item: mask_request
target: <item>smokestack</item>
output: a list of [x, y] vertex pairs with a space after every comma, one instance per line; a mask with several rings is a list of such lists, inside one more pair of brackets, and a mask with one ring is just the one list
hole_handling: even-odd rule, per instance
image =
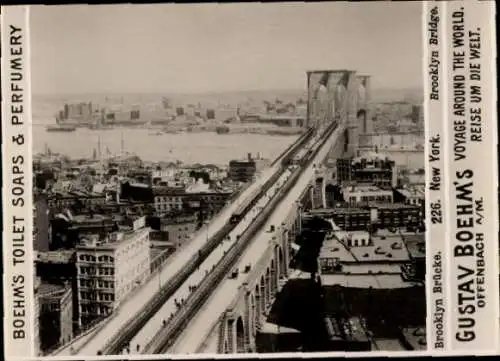
[[251, 161], [252, 159], [252, 154], [250, 153], [248, 153], [248, 160]]

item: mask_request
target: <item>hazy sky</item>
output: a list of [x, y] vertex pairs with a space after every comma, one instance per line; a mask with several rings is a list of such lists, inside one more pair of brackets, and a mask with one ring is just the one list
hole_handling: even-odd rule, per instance
[[421, 4], [417, 2], [391, 3], [337, 3], [291, 4], [156, 5], [76, 6], [34, 6], [31, 10], [32, 85], [33, 93], [152, 92], [200, 92], [237, 90], [306, 89], [305, 71], [316, 69], [351, 69], [366, 74], [371, 74], [374, 88], [413, 88], [422, 86]]

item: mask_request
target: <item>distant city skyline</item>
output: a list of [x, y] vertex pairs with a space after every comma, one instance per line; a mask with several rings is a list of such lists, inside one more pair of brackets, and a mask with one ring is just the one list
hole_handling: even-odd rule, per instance
[[422, 89], [422, 41], [421, 18], [422, 6], [421, 2], [389, 3], [336, 3], [301, 4], [297, 3], [282, 4], [126, 5], [102, 6], [32, 6], [30, 13], [32, 90], [34, 94], [127, 93], [197, 93], [289, 89], [306, 89], [306, 71], [317, 69], [350, 69], [372, 76], [372, 86], [376, 89]]

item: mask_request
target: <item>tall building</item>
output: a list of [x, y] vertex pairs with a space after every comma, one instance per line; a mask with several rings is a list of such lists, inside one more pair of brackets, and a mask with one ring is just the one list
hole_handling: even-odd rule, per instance
[[337, 160], [336, 169], [337, 167], [336, 173], [337, 181], [339, 185], [343, 184], [345, 182], [350, 182], [352, 177], [351, 162], [352, 162], [351, 158], [338, 158]]
[[[34, 262], [36, 269], [36, 276], [44, 283], [63, 286], [67, 285], [71, 287], [72, 295], [73, 299], [71, 304], [77, 305], [76, 281], [75, 250], [56, 250], [58, 251], [39, 252], [35, 252]], [[72, 318], [73, 320], [73, 331], [77, 333], [78, 319], [78, 308], [74, 305]]]
[[254, 159], [249, 152], [247, 159], [243, 160], [230, 160], [229, 167], [228, 176], [231, 180], [235, 181], [244, 182], [248, 182], [252, 181], [255, 175], [270, 165], [269, 160], [261, 158], [259, 154]]
[[80, 325], [84, 326], [98, 319], [106, 317], [112, 313], [132, 290], [146, 279], [150, 272], [150, 247], [149, 228], [145, 227], [145, 216], [135, 220], [129, 230], [112, 233], [103, 239], [96, 237], [88, 237], [76, 246], [77, 278], [77, 285], [79, 304]]
[[38, 289], [38, 294], [40, 311], [39, 316], [40, 342], [41, 351], [46, 352], [70, 342], [73, 337], [73, 313], [72, 290], [70, 285], [58, 285], [42, 282]]
[[394, 161], [388, 157], [374, 152], [368, 152], [358, 157], [339, 159], [337, 161], [337, 180], [339, 185], [347, 184], [370, 185], [374, 185], [383, 188], [387, 188], [396, 187], [397, 183], [397, 167]]

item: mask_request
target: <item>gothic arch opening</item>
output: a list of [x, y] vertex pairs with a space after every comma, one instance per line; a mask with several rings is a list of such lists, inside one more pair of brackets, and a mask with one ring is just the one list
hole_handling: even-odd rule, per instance
[[263, 314], [265, 309], [266, 299], [266, 288], [264, 276], [262, 276], [260, 282], [260, 314]]
[[253, 331], [252, 329], [253, 334], [255, 334], [257, 330], [257, 326], [259, 325], [259, 319], [262, 311], [261, 304], [261, 294], [258, 283], [255, 288], [255, 308], [253, 316]]
[[276, 275], [276, 268], [275, 261], [273, 258], [271, 261], [271, 272], [270, 277], [271, 277], [270, 281], [271, 287], [271, 297], [275, 293], [277, 288]]
[[243, 321], [241, 317], [238, 317], [236, 324], [236, 353], [244, 353], [245, 351], [245, 341], [244, 337], [245, 335]]
[[283, 252], [282, 248], [278, 246], [278, 256], [279, 274], [278, 273], [279, 278], [280, 278], [285, 276], [285, 273], [286, 267], [284, 259]]
[[344, 153], [347, 153], [348, 152], [349, 140], [349, 134], [347, 128], [344, 132]]
[[255, 326], [254, 328], [255, 322], [254, 324], [255, 319], [256, 307], [255, 300], [255, 296], [252, 292], [249, 297], [249, 311], [247, 323], [247, 333], [246, 331], [247, 336], [252, 335], [254, 332]]
[[266, 275], [265, 279], [266, 285], [266, 308], [271, 298], [271, 281], [270, 279], [271, 273], [269, 268], [267, 268], [266, 271]]
[[361, 132], [363, 133], [367, 133], [368, 131], [367, 117], [367, 113], [365, 109], [359, 109], [357, 113], [357, 118], [358, 120], [361, 124]]

